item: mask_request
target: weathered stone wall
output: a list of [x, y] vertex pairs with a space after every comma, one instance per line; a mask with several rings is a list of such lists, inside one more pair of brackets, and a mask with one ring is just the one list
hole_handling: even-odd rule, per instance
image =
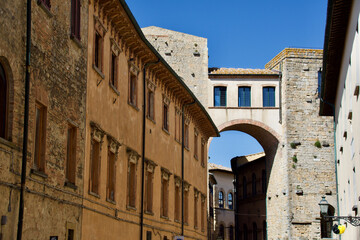
[[[282, 73], [282, 110], [283, 132], [283, 155], [286, 160], [287, 176], [281, 176], [289, 179], [288, 191], [283, 193], [288, 196], [288, 203], [282, 206], [282, 210], [289, 209], [288, 222], [281, 222], [274, 218], [268, 218], [268, 232], [270, 240], [278, 238], [307, 239], [320, 238], [320, 216], [318, 203], [323, 195], [327, 195], [328, 202], [336, 207], [336, 196], [334, 166], [333, 139], [333, 121], [331, 117], [318, 117], [319, 101], [317, 90], [318, 72], [322, 65], [322, 50], [302, 49], [285, 49], [266, 66], [271, 69], [279, 69]], [[281, 209], [272, 207], [273, 198], [268, 200], [268, 216]], [[286, 225], [289, 230], [286, 234], [279, 232], [276, 226]], [[321, 144], [320, 149], [314, 145], [317, 141]], [[301, 143], [294, 147], [294, 142]]]
[[167, 62], [184, 81], [189, 88], [201, 102], [203, 106], [208, 107], [207, 95], [208, 96], [207, 90], [209, 86], [208, 71], [208, 56], [207, 39], [183, 33], [152, 26], [141, 29], [148, 40]]
[[[87, 33], [87, 1], [81, 0], [81, 42], [75, 41], [70, 38], [71, 1], [52, 0], [50, 9], [32, 0], [32, 22], [30, 83], [28, 157], [23, 232], [23, 239], [47, 239], [51, 236], [59, 236], [59, 239], [65, 239], [67, 223], [72, 223], [75, 231], [76, 239], [80, 239], [81, 209], [83, 186], [83, 176], [85, 112]], [[26, 1], [4, 1], [0, 7], [0, 62], [5, 67], [5, 71], [10, 84], [9, 105], [10, 138], [6, 139], [0, 139], [0, 186], [0, 195], [5, 196], [0, 199], [0, 214], [7, 216], [7, 223], [2, 228], [3, 239], [15, 239], [17, 230], [22, 143], [24, 102], [25, 56], [26, 22]], [[39, 173], [34, 171], [35, 105], [36, 101], [46, 106], [45, 171]], [[65, 187], [65, 178], [68, 124], [72, 124], [77, 128], [76, 171], [75, 187]]]

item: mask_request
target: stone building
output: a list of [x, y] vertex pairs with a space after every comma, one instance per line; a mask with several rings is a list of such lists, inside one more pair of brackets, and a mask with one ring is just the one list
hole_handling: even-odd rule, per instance
[[[0, 8], [0, 74], [1, 78], [0, 97], [0, 129], [0, 197], [1, 231], [1, 239], [17, 239], [20, 193], [24, 122], [24, 110], [25, 98], [29, 99], [27, 151], [27, 158], [25, 158], [26, 173], [23, 203], [22, 239], [48, 239], [52, 236], [56, 236], [60, 239], [80, 239], [83, 186], [83, 179], [85, 136], [85, 108], [87, 49], [87, 1], [83, 0], [64, 1], [56, 0], [46, 0], [32, 1], [31, 15], [27, 15], [26, 1], [2, 1]], [[29, 80], [29, 95], [25, 95], [25, 79]], [[31, 36], [26, 34], [27, 23], [31, 24]], [[31, 40], [28, 51], [26, 49], [26, 41]], [[26, 56], [29, 56], [30, 65], [26, 65]]]
[[183, 235], [187, 239], [207, 239], [206, 203], [207, 197], [207, 139], [218, 135], [218, 131], [205, 109], [176, 73], [146, 39], [130, 11], [125, 1], [104, 1], [92, 0], [89, 5], [88, 60], [85, 163], [84, 170], [84, 187], [82, 239], [170, 239]]
[[[335, 157], [333, 164], [336, 169], [338, 186], [338, 209], [334, 214], [338, 216], [360, 216], [358, 208], [360, 203], [360, 166], [359, 145], [360, 141], [359, 132], [360, 117], [359, 106], [360, 108], [359, 96], [360, 78], [359, 80], [360, 60], [359, 56], [360, 50], [359, 21], [360, 17], [360, 1], [328, 1], [328, 8], [324, 49], [323, 69], [321, 83], [321, 94], [322, 100], [320, 106], [320, 115], [325, 116], [333, 116], [335, 124]], [[347, 229], [343, 235], [343, 239], [360, 239], [360, 228], [347, 224]], [[334, 212], [329, 212], [329, 216], [333, 216]], [[344, 224], [343, 219], [339, 223]], [[329, 201], [327, 195], [325, 200]]]
[[231, 170], [232, 169], [219, 165], [209, 163], [209, 173], [213, 175], [216, 180], [217, 184], [214, 188], [214, 204], [215, 212], [214, 227], [211, 232], [211, 239], [234, 240], [235, 221], [234, 208], [234, 184], [233, 186], [234, 175]]
[[236, 179], [235, 181], [236, 197], [235, 210], [236, 216], [235, 221], [236, 231], [235, 235], [237, 239], [260, 239], [267, 240], [266, 231], [266, 190], [267, 186], [265, 154], [263, 152], [245, 156], [235, 157], [231, 160], [232, 168]]

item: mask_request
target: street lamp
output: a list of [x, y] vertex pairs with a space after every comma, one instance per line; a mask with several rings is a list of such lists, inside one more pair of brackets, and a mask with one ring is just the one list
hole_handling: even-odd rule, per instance
[[321, 215], [325, 218], [327, 218], [334, 221], [342, 219], [354, 226], [360, 226], [360, 217], [344, 216], [327, 216], [328, 212], [329, 204], [325, 198], [324, 195], [319, 203]]

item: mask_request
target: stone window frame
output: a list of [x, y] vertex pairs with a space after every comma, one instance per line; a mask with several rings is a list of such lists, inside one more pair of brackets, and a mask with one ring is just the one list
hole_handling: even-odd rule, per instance
[[119, 56], [122, 51], [120, 47], [114, 38], [110, 38], [110, 44], [109, 69], [109, 85], [114, 92], [119, 96], [120, 94], [118, 90], [119, 88]]
[[184, 123], [184, 145], [185, 149], [189, 151], [190, 150], [189, 148], [189, 144], [190, 138], [189, 140], [190, 135], [189, 131], [190, 125], [190, 118], [186, 117]]
[[[144, 211], [145, 213], [153, 215], [153, 182], [155, 173], [155, 169], [157, 165], [156, 163], [148, 159], [145, 159], [145, 175], [145, 189], [144, 206], [145, 204]], [[150, 182], [149, 183], [149, 178], [152, 181]]]
[[203, 138], [201, 138], [201, 166], [205, 168], [205, 166], [206, 164], [204, 163], [208, 161], [205, 161], [206, 157], [205, 146], [205, 139]]
[[[106, 192], [106, 199], [107, 201], [115, 204], [116, 202], [116, 197], [115, 199], [116, 191], [116, 164], [118, 157], [119, 149], [121, 145], [115, 138], [107, 134], [108, 150], [107, 173]], [[110, 192], [113, 191], [113, 193]]]
[[135, 151], [128, 147], [126, 151], [128, 156], [128, 160], [127, 181], [127, 209], [130, 210], [136, 210], [136, 202], [137, 174], [137, 166], [139, 161], [140, 155]]
[[183, 180], [184, 196], [184, 218], [183, 220], [185, 225], [189, 225], [189, 198], [190, 186], [191, 186], [188, 182], [184, 181]]
[[3, 80], [3, 84], [1, 87], [1, 96], [4, 99], [0, 100], [1, 101], [5, 101], [4, 105], [2, 105], [6, 108], [1, 110], [0, 117], [2, 122], [0, 128], [3, 128], [3, 132], [1, 137], [0, 138], [4, 139], [8, 141], [12, 141], [12, 136], [13, 114], [13, 109], [14, 105], [13, 101], [14, 95], [13, 82], [13, 78], [11, 68], [6, 58], [0, 56], [0, 76]]
[[93, 64], [93, 68], [101, 77], [102, 79], [106, 78], [103, 72], [104, 62], [104, 45], [105, 35], [107, 31], [106, 28], [97, 16], [94, 15], [94, 34], [93, 41], [94, 45], [93, 50], [93, 61], [92, 59]]
[[[91, 138], [90, 157], [90, 161], [89, 172], [90, 170], [89, 179], [89, 194], [99, 198], [100, 197], [99, 192], [100, 194], [100, 188], [101, 160], [101, 156], [103, 141], [104, 135], [105, 137], [105, 132], [102, 130], [98, 124], [94, 122], [90, 122], [91, 132]], [[96, 159], [96, 163], [94, 162]], [[97, 156], [94, 155], [96, 154]]]
[[198, 189], [194, 187], [194, 229], [198, 229], [198, 209], [199, 195], [199, 191]]
[[138, 79], [140, 71], [138, 67], [131, 61], [133, 60], [129, 60], [128, 63], [129, 70], [128, 79], [129, 84], [128, 85], [128, 104], [134, 108], [138, 111], [139, 111], [138, 104]]
[[174, 175], [175, 190], [174, 191], [174, 221], [179, 222], [181, 221], [181, 212], [180, 214], [181, 206], [181, 187], [182, 183], [181, 177]]
[[162, 121], [162, 128], [166, 133], [170, 134], [169, 120], [170, 104], [170, 100], [164, 93], [163, 95], [163, 100], [162, 104], [163, 108]]
[[77, 157], [77, 152], [78, 132], [78, 128], [79, 128], [77, 124], [70, 120], [68, 120], [67, 127], [67, 135], [66, 148], [66, 152], [65, 179], [65, 186], [71, 187], [76, 189], [76, 179]]
[[170, 176], [172, 175], [168, 169], [162, 167], [161, 170], [161, 194], [160, 213], [160, 217], [163, 218], [169, 219], [169, 190]]
[[147, 107], [146, 111], [146, 115], [148, 119], [155, 123], [155, 96], [156, 84], [149, 80], [147, 80], [147, 103], [146, 107]]
[[196, 127], [195, 129], [194, 127], [194, 157], [197, 161], [198, 159], [198, 144], [199, 136], [199, 132]]

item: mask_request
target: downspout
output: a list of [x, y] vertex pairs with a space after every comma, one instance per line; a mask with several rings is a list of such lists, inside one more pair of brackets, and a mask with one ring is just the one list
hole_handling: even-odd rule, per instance
[[29, 93], [30, 71], [31, 37], [31, 0], [27, 0], [27, 20], [26, 25], [27, 23], [26, 30], [26, 59], [25, 82], [25, 95], [24, 118], [24, 123], [23, 140], [22, 159], [21, 180], [21, 184], [19, 204], [18, 229], [17, 227], [17, 240], [21, 240], [22, 238], [23, 221], [24, 211], [24, 197], [26, 178], [27, 151], [28, 128], [29, 110]]
[[185, 107], [196, 103], [196, 101], [193, 101], [193, 102], [185, 104], [182, 107], [182, 142], [181, 161], [181, 180], [182, 184], [181, 195], [182, 200], [181, 213], [182, 220], [181, 221], [181, 236], [184, 236], [184, 147], [185, 149], [184, 140], [184, 127], [185, 123], [184, 110]]
[[143, 238], [143, 230], [144, 210], [144, 185], [145, 165], [145, 142], [146, 122], [146, 68], [152, 65], [156, 64], [160, 62], [159, 58], [156, 62], [152, 62], [148, 63], [145, 64], [143, 70], [143, 117], [142, 142], [142, 167], [141, 180], [142, 178], [141, 185], [141, 210], [140, 214], [141, 218], [140, 227], [140, 240], [144, 239]]

